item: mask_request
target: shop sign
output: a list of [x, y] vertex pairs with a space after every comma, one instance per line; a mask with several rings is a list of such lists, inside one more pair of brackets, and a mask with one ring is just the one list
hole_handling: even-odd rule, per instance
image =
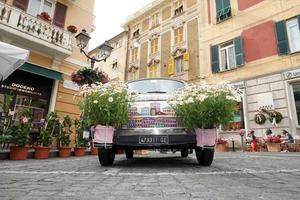
[[20, 92], [24, 93], [38, 96], [42, 96], [42, 93], [41, 93], [37, 91], [36, 91], [35, 87], [25, 85], [17, 83], [14, 83], [14, 82], [10, 84], [2, 84], [1, 87], [3, 89], [5, 89], [13, 91]]
[[63, 83], [63, 86], [64, 88], [76, 91], [80, 91], [78, 90], [80, 89], [78, 85], [69, 80], [65, 80]]
[[284, 78], [286, 79], [290, 79], [300, 77], [300, 69], [296, 69], [296, 70], [289, 71], [284, 73]]

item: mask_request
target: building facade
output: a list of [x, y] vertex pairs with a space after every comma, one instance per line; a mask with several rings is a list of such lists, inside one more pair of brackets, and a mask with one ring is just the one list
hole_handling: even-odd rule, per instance
[[129, 36], [128, 47], [128, 57], [126, 73], [126, 80], [132, 80], [144, 78], [159, 77], [172, 77], [188, 81], [193, 81], [198, 79], [199, 73], [199, 30], [198, 13], [200, 13], [200, 1], [194, 0], [156, 0], [141, 10], [128, 17], [123, 25], [124, 29], [128, 31]]
[[[95, 63], [95, 67], [103, 71], [109, 75], [110, 80], [124, 82], [125, 80], [125, 73], [127, 57], [128, 39], [128, 35], [126, 31], [123, 31], [123, 32], [108, 40], [108, 42], [113, 48], [111, 55], [107, 58], [105, 62], [101, 62]], [[88, 55], [93, 56], [97, 57], [98, 56], [100, 51], [99, 47], [96, 47], [96, 48], [90, 51]]]
[[17, 110], [24, 105], [24, 101], [30, 97], [32, 99], [33, 121], [37, 122], [49, 112], [56, 111], [60, 116], [69, 115], [73, 118], [78, 118], [79, 112], [79, 108], [73, 97], [79, 88], [70, 81], [70, 75], [75, 71], [87, 65], [86, 58], [82, 55], [77, 47], [74, 37], [77, 30], [85, 29], [89, 32], [94, 31], [93, 18], [94, 1], [74, 0], [0, 0], [0, 41], [8, 43], [26, 49], [30, 51], [29, 59], [21, 68], [13, 73], [8, 79], [1, 83], [0, 94], [1, 100], [5, 94], [14, 94], [14, 101], [13, 109]]

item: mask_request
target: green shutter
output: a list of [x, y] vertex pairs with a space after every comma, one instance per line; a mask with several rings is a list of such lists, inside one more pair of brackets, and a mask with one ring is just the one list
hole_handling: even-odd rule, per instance
[[230, 6], [230, 0], [223, 0], [223, 9], [229, 8]]
[[224, 6], [223, 8], [223, 0], [216, 0], [216, 11], [217, 13], [222, 10], [223, 10]]
[[278, 54], [281, 55], [287, 55], [289, 51], [289, 47], [287, 35], [286, 30], [286, 25], [285, 21], [278, 21], [280, 22], [276, 22], [275, 26], [276, 28], [276, 32], [277, 44]]
[[211, 46], [211, 63], [212, 73], [216, 73], [220, 71], [219, 62], [219, 46], [217, 45], [213, 46]]
[[298, 26], [300, 30], [300, 15], [297, 16], [298, 22]]
[[244, 64], [244, 59], [243, 46], [242, 37], [240, 36], [234, 39], [235, 54], [236, 58], [236, 63], [237, 67], [238, 67]]

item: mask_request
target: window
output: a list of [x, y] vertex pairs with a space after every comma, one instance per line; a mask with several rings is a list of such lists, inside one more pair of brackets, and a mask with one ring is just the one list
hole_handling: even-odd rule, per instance
[[47, 12], [51, 17], [53, 15], [54, 5], [52, 1], [42, 0], [30, 0], [27, 12], [32, 15], [35, 16], [43, 12]]
[[134, 80], [138, 79], [137, 74], [138, 76], [138, 70], [133, 70], [129, 72], [128, 74], [128, 78], [129, 82], [130, 80]]
[[298, 125], [300, 125], [300, 84], [298, 83], [299, 84], [294, 84], [293, 87], [293, 94], [295, 102], [296, 113], [297, 117]]
[[135, 25], [132, 30], [133, 30], [133, 36], [134, 38], [139, 36], [139, 30], [140, 32], [139, 27], [139, 25]]
[[122, 47], [122, 40], [119, 40], [119, 41], [115, 43], [115, 48], [119, 48]]
[[180, 57], [176, 57], [175, 60], [175, 74], [179, 74], [183, 72], [184, 70], [184, 65], [183, 56], [178, 56]]
[[152, 78], [156, 78], [157, 76], [157, 67], [158, 69], [157, 64], [155, 64], [148, 67], [149, 72], [148, 70], [149, 74], [149, 76], [147, 77]]
[[155, 26], [159, 25], [159, 14], [157, 13], [151, 16], [151, 27], [157, 27]]
[[243, 107], [242, 100], [241, 102], [237, 102], [236, 106], [236, 110], [233, 114], [232, 119], [224, 126], [222, 126], [223, 131], [224, 130], [233, 131], [237, 131], [244, 128], [244, 122], [243, 111]]
[[295, 18], [286, 22], [287, 31], [288, 39], [290, 50], [290, 52], [293, 52], [300, 51], [300, 33], [299, 26], [297, 18]]
[[178, 16], [178, 15], [182, 14], [184, 9], [183, 8], [183, 0], [178, 0], [174, 2], [174, 16]]
[[175, 44], [179, 44], [180, 43], [183, 41], [183, 27], [180, 27], [174, 30], [174, 37], [175, 35], [174, 40]]
[[118, 67], [118, 62], [116, 60], [112, 65], [112, 69], [117, 69]]
[[236, 60], [234, 46], [233, 42], [231, 42], [221, 46], [220, 50], [221, 66], [221, 71], [224, 71], [229, 69], [237, 67], [236, 66]]
[[151, 45], [151, 52], [150, 50], [151, 54], [152, 54], [157, 52], [158, 50], [158, 38], [154, 38], [156, 39], [152, 39], [150, 43]]
[[230, 16], [231, 18], [231, 11], [230, 0], [217, 0], [215, 1], [216, 3], [216, 18], [217, 22], [220, 22], [225, 20], [229, 18]]
[[131, 62], [135, 62], [137, 59], [138, 48], [132, 48], [131, 51]]

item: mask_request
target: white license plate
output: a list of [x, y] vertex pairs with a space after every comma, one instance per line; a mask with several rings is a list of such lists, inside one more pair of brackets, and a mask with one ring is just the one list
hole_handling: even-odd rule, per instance
[[169, 139], [168, 136], [140, 136], [139, 139], [139, 144], [167, 144], [169, 143]]

